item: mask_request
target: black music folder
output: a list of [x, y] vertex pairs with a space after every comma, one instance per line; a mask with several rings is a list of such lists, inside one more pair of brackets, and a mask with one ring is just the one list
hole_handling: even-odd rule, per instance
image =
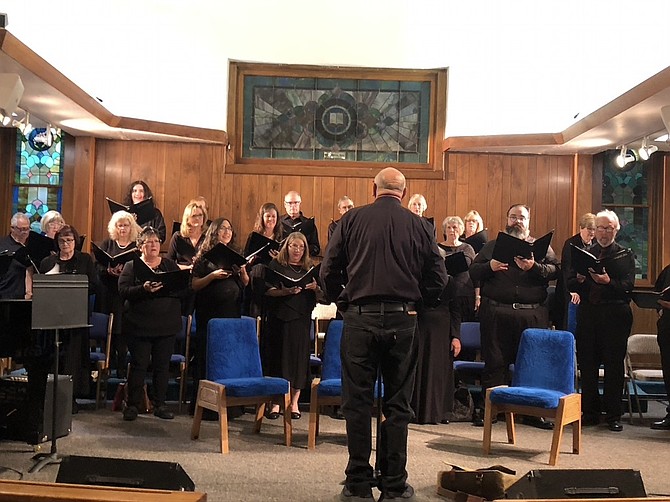
[[152, 197], [146, 199], [135, 204], [135, 203], [128, 206], [117, 202], [107, 197], [106, 198], [109, 208], [112, 214], [118, 211], [125, 211], [136, 215], [136, 220], [139, 225], [142, 225], [153, 219], [155, 215], [155, 208]]
[[280, 221], [284, 229], [286, 235], [293, 232], [299, 232], [305, 235], [309, 235], [313, 233], [315, 229], [315, 221], [314, 217], [306, 219], [305, 221], [298, 221], [294, 223], [292, 219], [285, 219]]
[[553, 230], [532, 242], [526, 241], [510, 235], [504, 232], [499, 232], [494, 246], [492, 258], [504, 263], [513, 263], [515, 257], [519, 256], [528, 259], [532, 257], [537, 263], [546, 257], [554, 231]]
[[176, 233], [180, 234], [181, 232], [181, 222], [178, 222], [173, 220], [172, 226], [171, 235], [175, 235], [173, 234]]
[[251, 254], [246, 258], [249, 259], [253, 256], [257, 256], [259, 261], [262, 263], [269, 263], [272, 258], [269, 251], [279, 251], [283, 241], [282, 242], [278, 242], [263, 235], [257, 232], [252, 232], [250, 238], [247, 251]]
[[449, 255], [445, 259], [445, 266], [448, 274], [452, 276], [465, 272], [467, 272], [469, 268], [464, 252], [460, 251]]
[[147, 281], [152, 282], [161, 282], [164, 287], [157, 293], [162, 294], [168, 294], [189, 288], [191, 271], [188, 269], [165, 272], [156, 272], [149, 267], [140, 257], [136, 255], [133, 260], [135, 276], [143, 282]]
[[93, 254], [97, 262], [106, 267], [113, 268], [120, 264], [124, 264], [134, 258], [138, 253], [138, 249], [133, 246], [132, 248], [113, 256], [106, 252], [93, 242], [91, 244]]
[[483, 229], [469, 237], [462, 240], [462, 242], [466, 243], [473, 247], [475, 253], [479, 253], [484, 245], [488, 240], [488, 236], [487, 229]]
[[304, 288], [308, 284], [310, 283], [318, 277], [320, 268], [320, 264], [310, 268], [307, 272], [298, 278], [294, 279], [268, 267], [266, 267], [265, 274], [265, 281], [277, 287], [291, 288], [296, 286]]
[[589, 276], [589, 268], [598, 274], [602, 274], [604, 270], [618, 275], [620, 268], [627, 265], [627, 260], [623, 261], [631, 254], [631, 249], [623, 249], [612, 255], [599, 259], [590, 252], [571, 244], [571, 264], [574, 270], [578, 273], [585, 276]]
[[631, 293], [631, 297], [634, 302], [639, 308], [659, 310], [662, 308], [660, 304], [658, 304], [658, 300], [670, 301], [670, 286], [669, 286], [659, 292], [650, 290], [632, 291]]
[[218, 243], [202, 256], [219, 268], [228, 271], [232, 271], [234, 266], [237, 267], [241, 267], [247, 263], [247, 259], [223, 243]]
[[26, 251], [30, 259], [38, 266], [44, 258], [56, 252], [58, 248], [54, 239], [33, 231], [30, 231], [25, 244]]

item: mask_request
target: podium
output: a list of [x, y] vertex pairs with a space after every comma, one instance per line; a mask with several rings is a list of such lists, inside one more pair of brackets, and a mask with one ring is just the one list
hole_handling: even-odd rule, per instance
[[[54, 373], [52, 409], [52, 417], [57, 417], [58, 396], [59, 349], [60, 345], [59, 330], [64, 329], [89, 327], [88, 310], [88, 279], [87, 275], [71, 274], [54, 274], [48, 275], [40, 274], [33, 276], [32, 322], [32, 329], [55, 331], [54, 342]], [[35, 456], [36, 463], [28, 472], [37, 472], [47, 465], [60, 463], [62, 459], [58, 457], [56, 444], [57, 440], [56, 421], [52, 420], [51, 446], [50, 453]]]

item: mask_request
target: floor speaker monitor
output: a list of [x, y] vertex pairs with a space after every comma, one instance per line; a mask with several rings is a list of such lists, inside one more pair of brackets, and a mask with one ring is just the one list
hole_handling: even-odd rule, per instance
[[24, 90], [24, 86], [19, 75], [18, 74], [4, 73], [0, 73], [0, 108], [5, 115], [11, 115], [16, 110], [23, 95]]
[[555, 469], [553, 470], [532, 470], [512, 485], [507, 491], [505, 496], [509, 499], [571, 499], [632, 498], [643, 498], [647, 496], [641, 476], [639, 471], [630, 469]]
[[58, 483], [77, 484], [147, 489], [158, 489], [176, 491], [195, 491], [195, 484], [178, 463], [142, 460], [77, 456], [65, 456], [60, 465], [56, 481]]

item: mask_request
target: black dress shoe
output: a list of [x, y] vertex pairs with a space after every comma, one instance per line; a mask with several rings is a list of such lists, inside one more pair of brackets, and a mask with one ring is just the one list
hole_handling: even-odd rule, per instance
[[265, 418], [269, 419], [270, 420], [276, 420], [279, 418], [280, 414], [279, 412], [271, 411], [271, 408], [270, 408], [266, 410], [265, 414]]
[[619, 432], [623, 431], [623, 426], [619, 420], [612, 420], [608, 421], [608, 429], [613, 432]]
[[157, 417], [162, 419], [169, 420], [174, 419], [174, 413], [170, 411], [167, 407], [168, 406], [158, 406], [160, 407], [156, 407], [153, 414]]
[[355, 492], [351, 490], [346, 486], [344, 486], [340, 495], [340, 500], [353, 502], [358, 501], [365, 501], [374, 500], [371, 488], [368, 488], [367, 490], [359, 492]]
[[379, 499], [379, 502], [386, 500], [414, 500], [414, 490], [411, 485], [407, 484], [403, 492], [399, 493], [382, 491], [381, 495]]
[[553, 430], [554, 426], [554, 423], [546, 420], [545, 418], [541, 417], [524, 416], [522, 420], [523, 424], [545, 430]]
[[650, 428], [656, 430], [670, 430], [670, 414], [668, 414], [665, 418], [659, 421], [653, 422], [650, 427]]
[[[483, 427], [484, 425], [484, 412], [482, 411], [478, 411], [476, 410], [473, 415], [473, 420], [472, 422], [473, 426], [478, 427]], [[496, 424], [498, 420], [497, 416], [492, 418], [492, 424]]]

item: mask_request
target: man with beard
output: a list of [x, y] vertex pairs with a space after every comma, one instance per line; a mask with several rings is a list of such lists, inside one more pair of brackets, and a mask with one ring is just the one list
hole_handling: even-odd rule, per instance
[[[525, 328], [549, 328], [549, 313], [545, 304], [548, 282], [557, 278], [559, 271], [559, 264], [554, 252], [550, 246], [544, 259], [536, 262], [532, 256], [528, 259], [516, 256], [511, 263], [503, 263], [492, 258], [495, 241], [488, 241], [476, 257], [469, 270], [472, 280], [481, 283], [480, 325], [481, 333], [482, 357], [486, 363], [482, 376], [483, 394], [487, 388], [505, 384], [509, 381], [508, 369], [515, 361], [521, 334]], [[529, 236], [530, 207], [520, 204], [515, 204], [508, 209], [505, 233], [532, 243], [535, 239]], [[526, 423], [543, 428], [552, 428], [553, 424], [542, 419], [527, 417]], [[475, 425], [483, 426], [483, 420], [479, 414], [474, 421]]]

